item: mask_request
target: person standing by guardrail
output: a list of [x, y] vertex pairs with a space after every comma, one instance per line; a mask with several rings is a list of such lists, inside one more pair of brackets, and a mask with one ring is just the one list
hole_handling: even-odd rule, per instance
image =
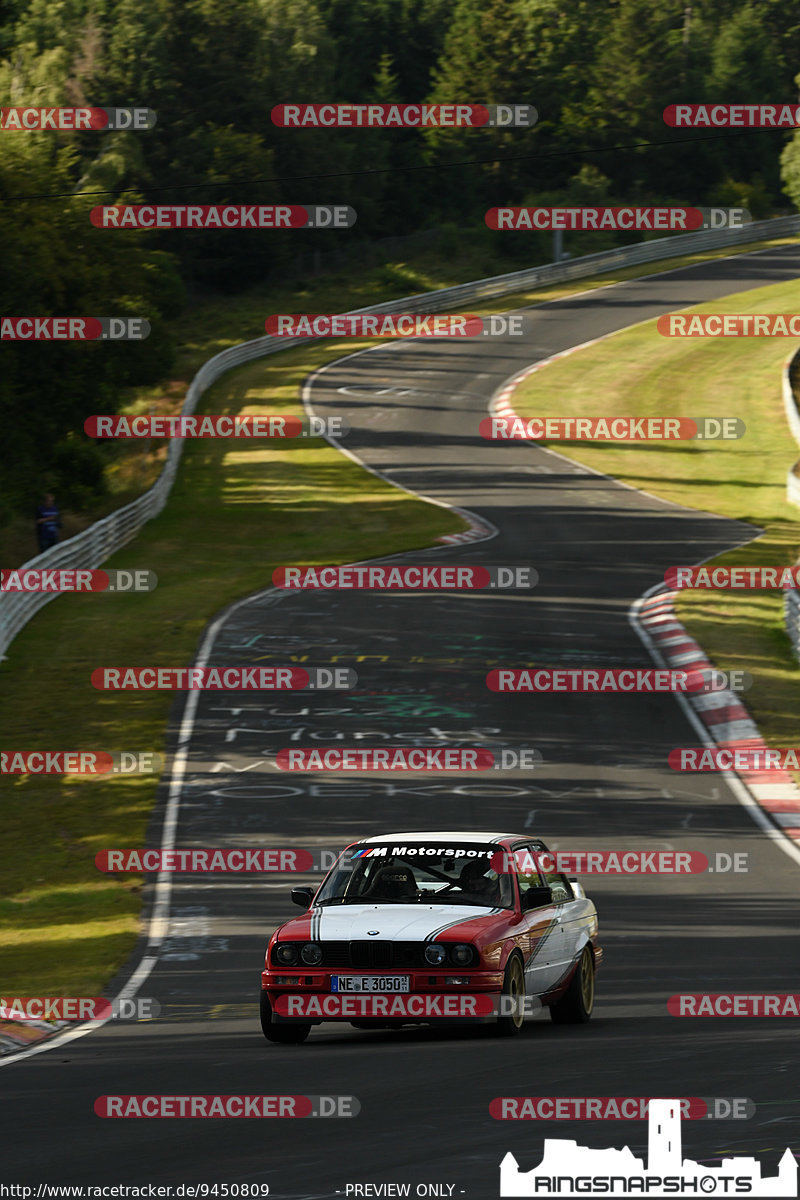
[[44, 551], [57, 543], [59, 539], [59, 531], [61, 527], [61, 514], [55, 503], [55, 499], [52, 493], [47, 493], [44, 497], [44, 502], [37, 507], [36, 514], [36, 528], [40, 551]]

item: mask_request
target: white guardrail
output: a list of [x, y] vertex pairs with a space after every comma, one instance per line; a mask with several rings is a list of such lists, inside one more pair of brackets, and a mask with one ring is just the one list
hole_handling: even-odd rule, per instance
[[[792, 376], [794, 369], [800, 369], [800, 349], [797, 349], [783, 367], [783, 398], [787, 420], [796, 442], [800, 445], [800, 412], [798, 408], [798, 398], [795, 394], [792, 383]], [[788, 589], [785, 594], [784, 607], [785, 625], [796, 655], [800, 660], [800, 598], [796, 590]], [[787, 501], [800, 507], [800, 460], [787, 472]]]
[[[800, 233], [800, 215], [752, 223], [740, 228], [682, 234], [621, 247], [558, 263], [548, 264], [351, 311], [360, 313], [443, 312], [477, 301], [499, 297], [538, 286], [572, 280], [620, 268], [696, 252]], [[116, 551], [131, 541], [144, 524], [162, 512], [175, 478], [182, 451], [183, 439], [171, 440], [166, 463], [155, 484], [139, 498], [27, 562], [19, 569], [58, 568], [97, 568]], [[319, 339], [265, 336], [230, 348], [212, 357], [200, 368], [189, 387], [180, 413], [191, 415], [205, 391], [224, 373], [246, 362]], [[16, 635], [43, 606], [57, 597], [58, 593], [0, 593], [0, 659], [6, 657], [5, 653]]]

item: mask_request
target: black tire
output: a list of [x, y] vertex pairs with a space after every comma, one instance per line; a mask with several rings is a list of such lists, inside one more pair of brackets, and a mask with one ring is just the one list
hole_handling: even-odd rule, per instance
[[594, 1005], [595, 975], [594, 959], [588, 944], [582, 952], [580, 960], [567, 989], [562, 998], [556, 1003], [550, 1006], [550, 1015], [553, 1022], [559, 1024], [581, 1024], [590, 1021]]
[[268, 1042], [291, 1045], [297, 1045], [303, 1043], [308, 1036], [311, 1028], [310, 1023], [285, 1024], [274, 1023], [272, 1017], [272, 1008], [267, 993], [262, 991], [260, 995], [260, 1012], [261, 1026], [264, 1036]]
[[505, 1015], [501, 1012], [498, 1016], [495, 1028], [495, 1032], [500, 1036], [516, 1036], [521, 1033], [524, 1021], [524, 1013], [522, 1003], [525, 997], [525, 981], [522, 961], [517, 954], [511, 954], [505, 970], [501, 1000], [507, 1003], [509, 999], [521, 1001], [516, 1011]]

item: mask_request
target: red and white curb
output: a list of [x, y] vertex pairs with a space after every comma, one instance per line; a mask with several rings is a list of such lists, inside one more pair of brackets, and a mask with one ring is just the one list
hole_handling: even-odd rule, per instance
[[496, 528], [491, 524], [468, 510], [453, 508], [455, 512], [470, 524], [470, 528], [460, 533], [438, 537], [435, 541], [447, 544], [460, 544], [486, 540], [494, 536], [497, 532]]
[[[535, 373], [554, 362], [608, 339], [614, 336], [614, 332], [589, 340], [547, 357], [523, 369], [504, 383], [491, 399], [489, 405], [489, 415], [512, 419], [520, 419], [510, 403], [510, 398], [521, 383]], [[515, 438], [515, 440], [535, 440], [526, 438]]]
[[[704, 651], [689, 635], [675, 615], [674, 600], [677, 593], [661, 585], [638, 601], [632, 610], [631, 619], [651, 653], [668, 667], [704, 669], [712, 667]], [[725, 690], [709, 694], [682, 696], [714, 745], [727, 749], [767, 749], [767, 745], [739, 696], [731, 691]], [[800, 789], [787, 771], [739, 770], [733, 773], [740, 779], [753, 801], [773, 826], [800, 848]], [[489, 414], [514, 420], [519, 417], [511, 403], [511, 397], [522, 381], [552, 362], [605, 339], [611, 335], [604, 335], [533, 364], [509, 379], [493, 397], [489, 405]], [[535, 442], [535, 439], [520, 438], [514, 440]]]
[[[633, 619], [648, 636], [645, 643], [670, 667], [701, 669], [712, 667], [704, 651], [690, 636], [675, 616], [674, 602], [677, 592], [662, 585], [654, 592], [642, 598], [635, 607]], [[701, 695], [686, 694], [684, 697], [716, 746], [727, 749], [767, 749], [767, 745], [739, 696], [730, 690]], [[759, 807], [782, 833], [800, 847], [800, 790], [787, 771], [737, 770], [735, 774], [739, 777]]]
[[[618, 331], [613, 331], [599, 337], [568, 348], [528, 366], [505, 382], [489, 401], [488, 410], [490, 415], [520, 422], [524, 430], [524, 419], [520, 417], [511, 404], [511, 396], [523, 381], [552, 363], [615, 336]], [[643, 494], [668, 508], [679, 508], [683, 507], [676, 502], [660, 497], [620, 480], [584, 463], [579, 463], [549, 446], [541, 445], [546, 439], [538, 440], [516, 432], [512, 441], [522, 444], [528, 443], [537, 447], [541, 452], [570, 464], [578, 473], [612, 481], [616, 486]], [[508, 444], [503, 438], [503, 444]]]

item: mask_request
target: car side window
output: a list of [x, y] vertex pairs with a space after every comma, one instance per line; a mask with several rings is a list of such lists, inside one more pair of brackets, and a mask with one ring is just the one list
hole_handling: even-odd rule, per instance
[[513, 851], [520, 897], [523, 910], [526, 906], [525, 895], [530, 889], [541, 886], [542, 880], [535, 858], [540, 847], [529, 844], [524, 846], [516, 847]]
[[552, 891], [553, 903], [564, 903], [574, 899], [573, 891], [566, 876], [562, 874], [550, 873], [544, 873], [544, 878], [545, 884], [550, 886]]

